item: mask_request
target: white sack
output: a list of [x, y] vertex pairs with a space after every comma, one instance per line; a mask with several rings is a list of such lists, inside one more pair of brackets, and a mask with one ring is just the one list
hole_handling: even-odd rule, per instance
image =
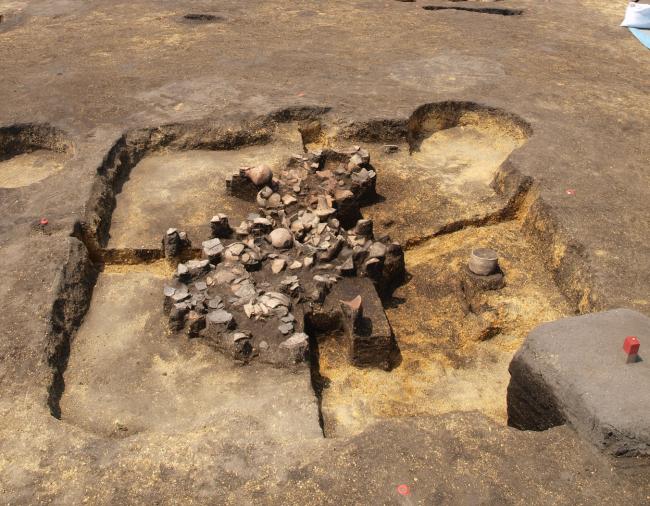
[[624, 20], [621, 24], [621, 26], [628, 27], [646, 29], [650, 29], [650, 5], [630, 2], [627, 8]]

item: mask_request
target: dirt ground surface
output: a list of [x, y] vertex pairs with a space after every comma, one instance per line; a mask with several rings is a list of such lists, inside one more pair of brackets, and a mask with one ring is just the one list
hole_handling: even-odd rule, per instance
[[[527, 332], [540, 323], [571, 315], [625, 306], [650, 315], [649, 143], [643, 141], [650, 119], [647, 103], [650, 55], [620, 23], [626, 0], [399, 1], [395, 0], [195, 1], [0, 0], [0, 331], [0, 503], [5, 504], [589, 504], [650, 504], [650, 463], [637, 459], [613, 460], [600, 454], [566, 425], [541, 432], [518, 431], [506, 425], [507, 367]], [[227, 196], [223, 181], [241, 165], [265, 162], [278, 169], [296, 151], [352, 145], [366, 147], [377, 172], [379, 200], [361, 211], [374, 220], [376, 235], [388, 234], [405, 247], [408, 279], [385, 305], [402, 357], [392, 372], [355, 368], [346, 363], [339, 335], [319, 336], [320, 371], [326, 386], [317, 396], [308, 369], [284, 370], [262, 365], [240, 366], [199, 342], [170, 336], [162, 323], [162, 287], [171, 267], [151, 256], [168, 226], [184, 228], [197, 243], [207, 238], [209, 217], [226, 211], [236, 222], [253, 208]], [[486, 245], [498, 250], [506, 286], [482, 295], [476, 309], [458, 287], [470, 249]]]

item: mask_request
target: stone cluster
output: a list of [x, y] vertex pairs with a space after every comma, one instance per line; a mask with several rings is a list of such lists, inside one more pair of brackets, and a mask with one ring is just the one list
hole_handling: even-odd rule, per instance
[[162, 240], [165, 257], [179, 260], [174, 282], [165, 288], [165, 305], [171, 330], [186, 330], [189, 336], [205, 338], [219, 349], [244, 362], [256, 358], [283, 366], [306, 360], [309, 348], [309, 338], [304, 331], [306, 315], [312, 312], [314, 307], [322, 307], [333, 288], [342, 278], [359, 276], [370, 279], [379, 293], [388, 293], [405, 275], [403, 249], [387, 237], [375, 239], [372, 221], [361, 218], [360, 204], [371, 201], [375, 195], [376, 171], [370, 166], [368, 153], [357, 146], [344, 152], [328, 150], [292, 156], [286, 167], [275, 177], [267, 166], [243, 168], [226, 183], [232, 194], [255, 202], [259, 208], [233, 229], [226, 215], [218, 214], [211, 221], [211, 238], [203, 242], [200, 251], [192, 250], [186, 234], [170, 229]]

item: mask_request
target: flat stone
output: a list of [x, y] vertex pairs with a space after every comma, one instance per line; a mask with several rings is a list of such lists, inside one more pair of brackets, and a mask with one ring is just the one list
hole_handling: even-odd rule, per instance
[[277, 307], [281, 305], [280, 301], [276, 299], [268, 298], [264, 297], [263, 296], [262, 301], [265, 305], [271, 309], [275, 309]]
[[384, 258], [386, 254], [387, 249], [386, 245], [380, 242], [374, 242], [370, 247], [368, 251], [368, 258]]
[[277, 274], [281, 272], [285, 269], [286, 265], [286, 260], [280, 258], [273, 260], [273, 261], [271, 265], [271, 269], [274, 274]]
[[285, 306], [289, 306], [291, 303], [291, 299], [284, 294], [279, 292], [267, 292], [266, 296], [271, 297], [269, 298], [277, 299], [281, 304]]
[[354, 196], [353, 192], [347, 189], [337, 189], [335, 192], [334, 196], [336, 201], [343, 201], [354, 198]]
[[364, 161], [360, 154], [356, 153], [350, 157], [349, 163], [349, 167], [355, 167], [363, 164], [365, 162]]
[[319, 260], [323, 262], [330, 262], [336, 258], [340, 252], [345, 242], [345, 241], [341, 236], [337, 236], [337, 237], [333, 244], [331, 244], [327, 241], [321, 245], [321, 248], [326, 250], [319, 254]]
[[176, 275], [182, 280], [186, 282], [191, 279], [195, 279], [207, 273], [209, 270], [210, 263], [209, 260], [190, 260], [184, 264], [180, 263], [177, 267]]
[[298, 201], [297, 200], [294, 196], [293, 196], [289, 194], [286, 194], [282, 196], [282, 203], [286, 206], [290, 205]]
[[234, 293], [237, 297], [245, 299], [249, 299], [256, 296], [257, 293], [255, 287], [252, 283], [248, 282], [237, 286], [233, 286]]
[[301, 346], [308, 343], [309, 338], [307, 334], [303, 333], [296, 333], [286, 340], [278, 345], [282, 348], [293, 348]]
[[191, 268], [204, 268], [208, 266], [209, 262], [206, 260], [191, 260], [187, 262], [188, 267]]
[[321, 220], [325, 220], [325, 221], [337, 211], [333, 208], [320, 208], [322, 209], [317, 209], [316, 208], [315, 213]]
[[262, 217], [258, 217], [253, 220], [253, 223], [256, 225], [268, 226], [272, 226], [272, 224], [270, 220], [266, 218]]
[[233, 342], [237, 342], [244, 339], [250, 339], [250, 335], [246, 334], [248, 333], [240, 332], [235, 332], [234, 334], [233, 332], [232, 338]]
[[224, 250], [224, 247], [219, 238], [215, 238], [209, 240], [202, 243], [203, 252], [205, 256], [211, 259], [214, 258], [219, 257]]
[[213, 277], [214, 284], [229, 284], [236, 279], [237, 276], [232, 271], [226, 270], [222, 270], [215, 273]]
[[317, 226], [317, 225], [320, 221], [320, 219], [314, 214], [310, 212], [305, 212], [301, 218], [301, 221], [304, 227], [308, 229], [312, 228], [313, 226]]
[[207, 304], [208, 308], [213, 309], [223, 309], [224, 305], [223, 301], [220, 297], [216, 296], [208, 300]]
[[249, 234], [251, 228], [249, 223], [245, 221], [242, 221], [240, 225], [235, 231], [238, 236], [245, 236]]
[[171, 297], [173, 301], [177, 303], [186, 300], [190, 298], [191, 296], [187, 290], [176, 290], [176, 291]]
[[329, 278], [326, 277], [322, 275], [317, 275], [313, 277], [313, 280], [318, 284], [322, 284], [329, 285], [330, 283]]
[[279, 324], [278, 330], [284, 335], [288, 334], [293, 331], [294, 327], [293, 323], [289, 322], [288, 323], [284, 323], [280, 325]]
[[228, 252], [233, 256], [240, 256], [244, 250], [246, 246], [242, 243], [233, 243], [227, 247]]
[[208, 322], [214, 324], [228, 324], [233, 320], [233, 315], [227, 311], [220, 309], [222, 310], [217, 310], [209, 312], [206, 317]]

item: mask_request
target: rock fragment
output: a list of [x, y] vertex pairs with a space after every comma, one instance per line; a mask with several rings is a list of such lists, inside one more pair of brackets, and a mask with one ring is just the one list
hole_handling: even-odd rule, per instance
[[356, 224], [354, 228], [354, 233], [359, 236], [366, 238], [373, 238], [373, 224], [372, 220], [368, 219], [360, 219]]
[[274, 260], [271, 265], [271, 269], [274, 274], [277, 274], [281, 272], [285, 269], [286, 265], [286, 260], [280, 258]]
[[212, 311], [207, 314], [206, 319], [208, 325], [222, 325], [226, 327], [224, 328], [229, 328], [233, 326], [234, 322], [232, 314], [222, 309]]
[[169, 228], [163, 237], [162, 243], [163, 253], [166, 258], [172, 258], [180, 256], [182, 252], [190, 248], [191, 247], [191, 243], [185, 232], [180, 232], [175, 228]]
[[269, 236], [270, 241], [273, 247], [280, 249], [287, 249], [293, 246], [293, 236], [289, 230], [285, 228], [277, 228], [270, 233]]
[[214, 216], [213, 216], [210, 223], [212, 236], [214, 238], [227, 238], [231, 236], [232, 230], [229, 224], [228, 216], [224, 214], [220, 213]]
[[285, 360], [289, 364], [293, 363], [293, 364], [305, 361], [307, 357], [307, 353], [309, 348], [308, 335], [304, 333], [296, 333], [278, 345], [281, 352], [283, 352]]
[[218, 263], [221, 259], [224, 247], [219, 238], [215, 238], [202, 242], [203, 254], [211, 263]]
[[386, 245], [378, 241], [377, 242], [373, 242], [368, 251], [368, 258], [374, 258], [383, 259], [386, 255], [387, 248]]

